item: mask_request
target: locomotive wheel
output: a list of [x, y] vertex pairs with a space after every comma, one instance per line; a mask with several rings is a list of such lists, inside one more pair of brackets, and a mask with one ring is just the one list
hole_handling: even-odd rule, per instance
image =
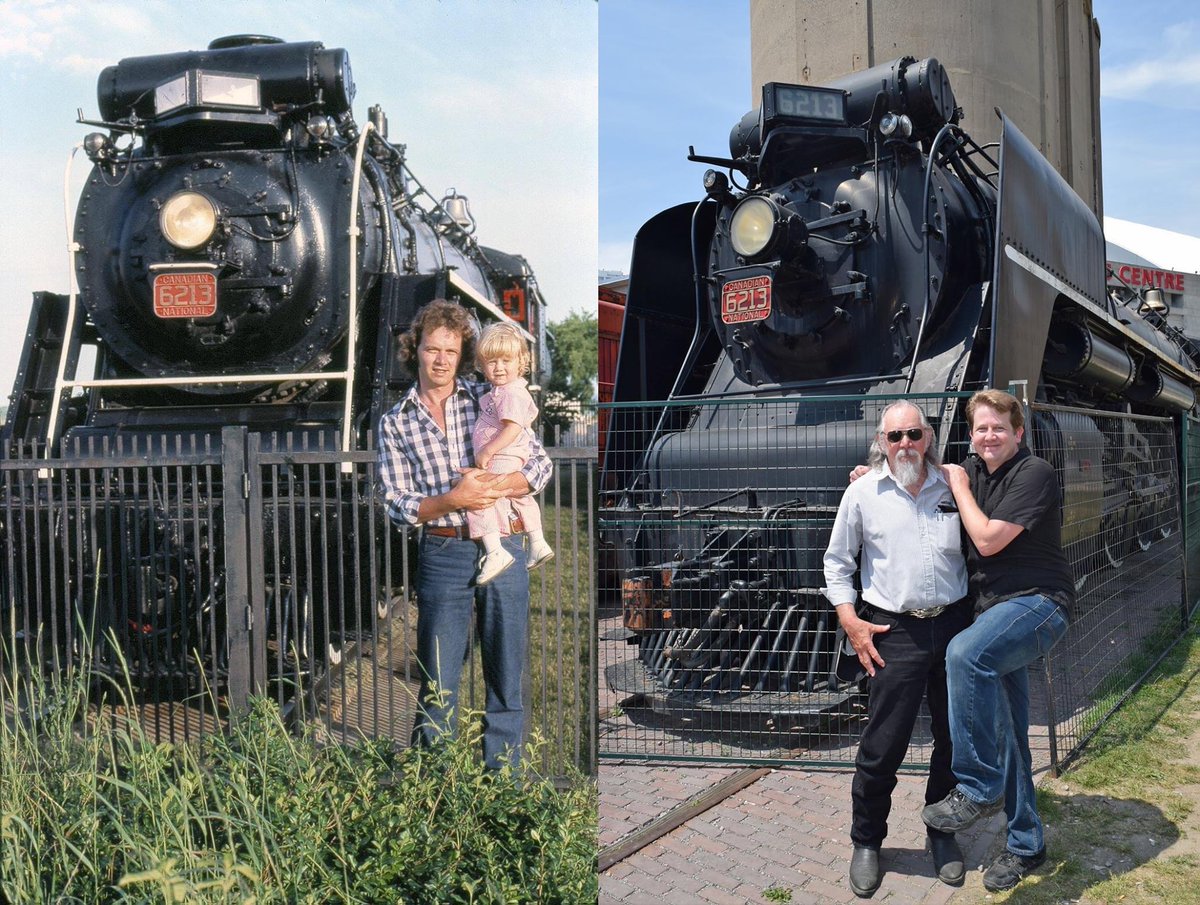
[[1103, 548], [1107, 562], [1114, 569], [1120, 568], [1123, 564], [1128, 548], [1128, 525], [1123, 520], [1111, 525], [1103, 531]]
[[1156, 533], [1154, 529], [1154, 517], [1150, 513], [1139, 517], [1136, 538], [1136, 543], [1142, 552], [1146, 552], [1152, 547], [1156, 537]]

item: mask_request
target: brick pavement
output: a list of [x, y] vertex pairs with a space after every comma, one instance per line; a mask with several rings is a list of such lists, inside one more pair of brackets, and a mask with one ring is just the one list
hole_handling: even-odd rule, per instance
[[[600, 874], [600, 904], [669, 905], [766, 903], [763, 892], [772, 886], [791, 890], [791, 905], [832, 905], [859, 902], [845, 880], [849, 865], [850, 771], [777, 769]], [[608, 846], [643, 824], [716, 783], [737, 768], [663, 766], [602, 762], [599, 773], [601, 847]], [[883, 883], [871, 902], [920, 905], [983, 901], [977, 872], [960, 891], [939, 882], [924, 848], [925, 829], [918, 816], [924, 797], [924, 775], [904, 773], [895, 792], [889, 834], [882, 853]], [[1002, 843], [1003, 815], [998, 815], [960, 836], [969, 870], [976, 868]]]

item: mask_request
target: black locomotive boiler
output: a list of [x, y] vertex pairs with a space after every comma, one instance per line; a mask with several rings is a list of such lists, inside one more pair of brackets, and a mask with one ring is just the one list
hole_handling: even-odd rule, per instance
[[[40, 608], [28, 631], [45, 630], [47, 622], [85, 619], [139, 647], [133, 670], [169, 670], [199, 646], [204, 660], [219, 659], [225, 622], [222, 487], [219, 478], [184, 480], [173, 469], [149, 473], [143, 483], [106, 468], [107, 457], [141, 455], [147, 463], [221, 445], [221, 430], [235, 424], [261, 437], [262, 449], [363, 451], [381, 414], [395, 403], [410, 381], [397, 356], [397, 341], [419, 307], [434, 297], [458, 298], [485, 319], [511, 319], [539, 349], [543, 300], [525, 258], [479, 245], [466, 198], [453, 191], [438, 201], [409, 170], [405, 146], [388, 141], [386, 114], [376, 105], [361, 126], [353, 116], [355, 89], [347, 51], [256, 35], [216, 39], [204, 50], [122, 59], [98, 79], [99, 119], [81, 144], [92, 166], [78, 203], [69, 255], [77, 287], [70, 294], [36, 293], [1, 442], [8, 467], [0, 488], [1, 589], [4, 608]], [[268, 599], [289, 598], [294, 622], [312, 621], [312, 600], [333, 572], [362, 573], [362, 556], [337, 564], [330, 537], [354, 530], [374, 492], [361, 467], [334, 480], [297, 467], [289, 476], [307, 508], [276, 497], [267, 548], [287, 548], [265, 570]], [[36, 459], [79, 468], [72, 472], [28, 468]], [[326, 599], [334, 609], [364, 603]]]
[[1113, 432], [1106, 415], [1174, 415], [1194, 409], [1200, 376], [1197, 348], [1164, 319], [1106, 291], [1105, 243], [1097, 218], [1003, 113], [999, 149], [979, 147], [958, 125], [961, 115], [946, 72], [936, 59], [902, 58], [819, 87], [767, 83], [759, 106], [732, 128], [729, 157], [689, 157], [715, 166], [704, 175], [704, 200], [662, 211], [637, 233], [604, 462], [604, 539], [613, 549], [626, 639], [637, 655], [606, 670], [610, 687], [649, 699], [657, 709], [696, 708], [798, 719], [841, 706], [853, 690], [835, 672], [836, 619], [822, 593], [822, 556], [849, 468], [863, 460], [883, 403], [901, 394], [920, 398], [951, 461], [965, 446], [960, 394], [992, 385], [1071, 411], [1035, 413], [1033, 443], [1063, 474], [1065, 544], [1098, 537], [1098, 548], [1077, 560], [1078, 581], [1169, 529], [1156, 521], [1180, 489], [1162, 480], [1165, 423], [1127, 419]]

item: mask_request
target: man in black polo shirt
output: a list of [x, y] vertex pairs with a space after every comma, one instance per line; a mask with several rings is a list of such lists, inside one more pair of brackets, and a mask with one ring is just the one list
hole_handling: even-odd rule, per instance
[[1068, 613], [1074, 599], [1074, 579], [1061, 546], [1061, 501], [1058, 481], [1051, 465], [1020, 446], [1024, 434], [1021, 404], [1008, 393], [988, 389], [972, 396], [966, 409], [975, 454], [964, 466], [943, 466], [968, 539], [967, 563], [977, 620], [952, 640], [947, 651], [947, 674], [954, 773], [959, 783], [945, 800], [925, 807], [921, 817], [930, 828], [954, 833], [1004, 808], [1008, 821], [1006, 850], [986, 871], [982, 882], [989, 891], [1010, 889], [1045, 860], [1043, 828], [1036, 809], [1028, 735], [1028, 665], [1047, 653], [1066, 632]]

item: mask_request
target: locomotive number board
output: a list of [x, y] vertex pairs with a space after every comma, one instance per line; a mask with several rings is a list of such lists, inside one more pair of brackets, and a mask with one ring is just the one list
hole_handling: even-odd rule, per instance
[[153, 281], [153, 307], [155, 315], [161, 318], [205, 318], [214, 315], [217, 309], [217, 284], [215, 272], [171, 272], [157, 274]]
[[730, 281], [723, 284], [721, 292], [721, 318], [724, 323], [732, 324], [749, 322], [766, 319], [771, 314], [771, 300], [772, 280], [771, 276], [759, 276]]

